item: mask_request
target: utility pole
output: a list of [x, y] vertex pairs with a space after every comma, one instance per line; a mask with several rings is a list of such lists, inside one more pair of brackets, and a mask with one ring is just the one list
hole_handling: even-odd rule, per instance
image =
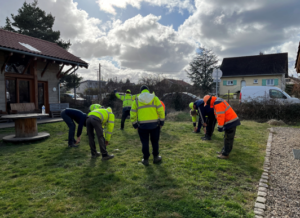
[[216, 97], [218, 97], [218, 69], [217, 67], [217, 71], [216, 82]]
[[99, 62], [99, 91], [100, 99], [99, 97], [101, 103], [102, 99], [101, 88], [101, 65]]

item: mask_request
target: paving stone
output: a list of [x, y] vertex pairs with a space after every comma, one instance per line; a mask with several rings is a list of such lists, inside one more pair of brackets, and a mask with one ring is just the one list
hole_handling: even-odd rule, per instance
[[263, 216], [256, 215], [255, 218], [263, 218]]
[[259, 185], [261, 187], [266, 187], [267, 189], [268, 185], [264, 183], [262, 183], [260, 182]]
[[268, 180], [268, 176], [266, 176], [262, 175], [261, 178], [264, 179]]
[[258, 191], [258, 196], [265, 197], [267, 196], [267, 193], [266, 192]]
[[264, 187], [260, 187], [259, 186], [258, 191], [265, 192], [268, 190]]
[[263, 216], [264, 215], [264, 211], [263, 210], [261, 211], [258, 210], [258, 208], [255, 208], [254, 211], [255, 215], [259, 215]]
[[264, 209], [264, 211], [266, 207], [265, 204], [259, 203], [256, 202], [255, 204], [255, 208], [257, 208]]
[[268, 176], [268, 173], [264, 172], [264, 173], [261, 174], [267, 176]]
[[268, 181], [264, 179], [260, 179], [260, 182], [265, 183], [269, 182]]
[[257, 200], [256, 201], [260, 203], [265, 203], [266, 202], [266, 198], [262, 197], [257, 197]]

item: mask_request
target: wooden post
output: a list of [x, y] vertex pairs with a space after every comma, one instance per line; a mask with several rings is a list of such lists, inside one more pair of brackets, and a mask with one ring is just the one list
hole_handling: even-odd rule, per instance
[[36, 118], [27, 118], [25, 119], [16, 119], [15, 122], [15, 128], [16, 138], [23, 138], [37, 136], [38, 134], [38, 130], [37, 125]]
[[229, 98], [230, 90], [228, 90], [228, 104], [229, 102]]
[[33, 67], [32, 68], [34, 77], [33, 82], [33, 87], [34, 97], [35, 109], [38, 109], [38, 85], [37, 70], [37, 61], [34, 61]]

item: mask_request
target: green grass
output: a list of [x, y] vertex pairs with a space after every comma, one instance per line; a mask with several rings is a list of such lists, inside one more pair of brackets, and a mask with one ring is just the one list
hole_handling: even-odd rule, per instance
[[[160, 144], [160, 150], [163, 160], [162, 164], [145, 167], [140, 163], [142, 158], [141, 145], [137, 132], [133, 129], [127, 120], [124, 132], [119, 131], [120, 120], [117, 120], [111, 143], [108, 147], [109, 152], [115, 155], [114, 159], [104, 162], [99, 159], [91, 159], [87, 137], [84, 132], [80, 148], [67, 148], [67, 127], [65, 123], [58, 123], [39, 125], [39, 131], [48, 131], [52, 136], [45, 140], [33, 143], [15, 144], [4, 144], [1, 140], [0, 149], [0, 167], [1, 171], [0, 188], [0, 217], [115, 217], [159, 217], [163, 218], [174, 217], [193, 217], [197, 218], [220, 217], [254, 217], [253, 208], [257, 190], [255, 186], [261, 176], [265, 148], [268, 134], [267, 129], [268, 125], [247, 121], [242, 122], [242, 126], [238, 127], [234, 147], [229, 160], [220, 160], [216, 158], [216, 151], [220, 151], [222, 147], [223, 134], [216, 131], [211, 142], [201, 142], [199, 134], [192, 134], [192, 122], [173, 122], [167, 121], [162, 130]], [[4, 134], [13, 131], [13, 129], [1, 129], [0, 134]]]

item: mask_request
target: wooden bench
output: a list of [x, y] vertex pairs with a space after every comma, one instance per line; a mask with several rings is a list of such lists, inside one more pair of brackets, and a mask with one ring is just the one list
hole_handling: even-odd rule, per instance
[[69, 108], [69, 103], [52, 103], [54, 104], [50, 104], [50, 116], [53, 118], [57, 117], [61, 117], [60, 112], [61, 114], [61, 111], [67, 108]]
[[7, 112], [2, 112], [4, 111], [0, 110], [0, 123], [8, 122], [11, 120], [2, 118], [3, 115], [7, 115]]
[[13, 114], [18, 114], [35, 113], [40, 113], [41, 111], [37, 109], [35, 109], [35, 104], [33, 103], [11, 103], [10, 106], [11, 110], [10, 113]]

